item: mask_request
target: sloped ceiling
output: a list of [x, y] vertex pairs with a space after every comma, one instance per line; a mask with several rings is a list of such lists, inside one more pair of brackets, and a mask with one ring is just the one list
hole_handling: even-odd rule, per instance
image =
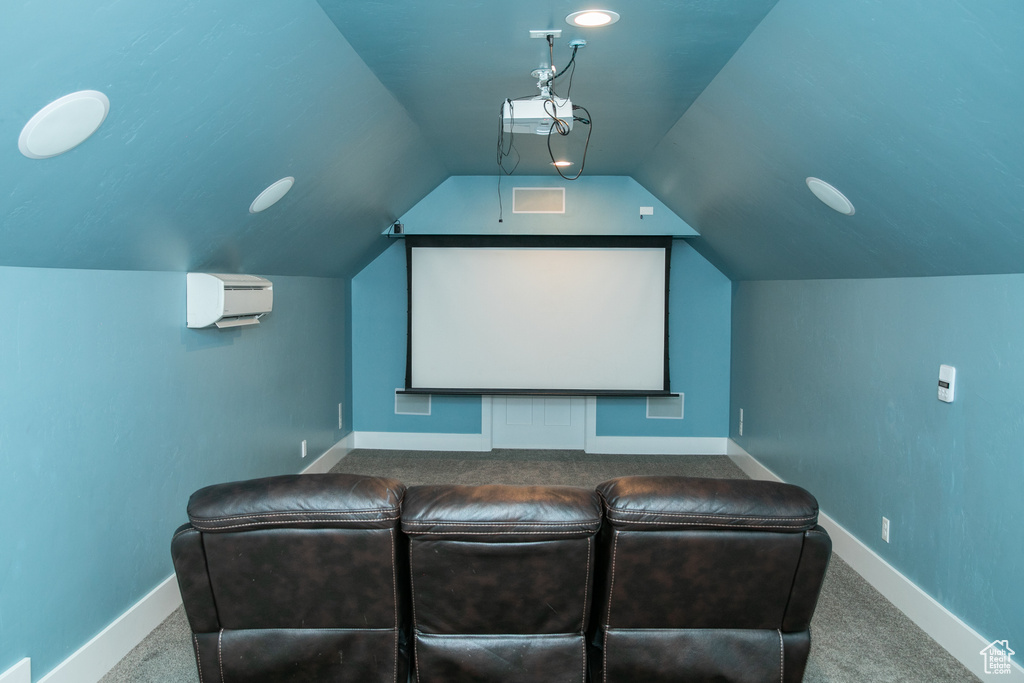
[[[0, 265], [82, 268], [233, 271], [262, 274], [351, 275], [384, 247], [380, 232], [451, 175], [495, 174], [498, 109], [503, 99], [537, 91], [529, 72], [547, 61], [546, 43], [528, 38], [528, 29], [562, 28], [554, 63], [564, 66], [571, 38], [584, 37], [570, 94], [595, 121], [586, 174], [632, 176], [701, 234], [693, 245], [732, 279], [920, 276], [1024, 271], [1024, 134], [1019, 123], [1024, 105], [1024, 4], [1018, 0], [901, 2], [793, 0], [659, 0], [607, 5], [623, 18], [606, 29], [572, 29], [563, 18], [582, 5], [558, 0], [393, 0], [273, 0], [262, 2], [119, 3], [91, 0], [36, 0], [2, 5], [0, 17]], [[53, 159], [29, 160], [18, 152], [16, 140], [26, 121], [48, 102], [80, 89], [99, 89], [110, 97], [112, 111], [98, 132], [72, 151]], [[814, 199], [803, 182], [817, 175], [842, 190], [856, 205], [855, 216], [841, 216]], [[543, 137], [517, 136], [521, 175], [551, 173]], [[249, 203], [270, 183], [294, 175], [295, 187], [280, 203], [261, 214], [248, 214]]]
[[[337, 276], [353, 275], [385, 245], [379, 233], [449, 175], [423, 139], [418, 125], [374, 76], [314, 2], [242, 2], [116, 3], [73, 0], [43, 0], [2, 4], [0, 18], [0, 265], [102, 269], [235, 272]], [[33, 161], [19, 154], [17, 140], [22, 127], [44, 104], [81, 89], [97, 89], [108, 95], [112, 108], [101, 128], [81, 145], [58, 157]], [[287, 175], [296, 178], [293, 190], [263, 213], [249, 214], [249, 205], [268, 185]]]
[[[943, 0], [925, 2], [782, 0], [646, 160], [634, 177], [702, 234], [693, 246], [733, 279], [858, 278], [1024, 272], [1024, 3], [1014, 0], [971, 3]], [[856, 206], [854, 216], [842, 216], [814, 199], [803, 182], [808, 176], [820, 177], [840, 189]]]
[[[594, 129], [586, 159], [586, 172], [595, 175], [630, 175], [721, 69], [778, 0], [647, 0], [637, 3], [597, 3], [622, 14], [619, 22], [602, 28], [578, 28], [566, 23], [566, 15], [587, 7], [574, 0], [399, 0], [386, 2], [319, 0], [321, 6], [372, 71], [409, 111], [452, 175], [496, 175], [496, 148], [500, 109], [504, 99], [539, 95], [532, 71], [553, 64], [561, 71], [568, 63], [573, 39], [584, 39], [588, 45], [577, 52], [575, 72], [556, 80], [556, 91], [589, 111]], [[516, 173], [526, 175], [552, 173], [545, 136], [518, 135], [514, 141], [521, 154]], [[570, 159], [581, 160], [584, 125], [568, 136]], [[560, 29], [553, 52], [544, 40], [529, 37], [531, 30]], [[563, 140], [555, 135], [552, 146], [563, 150]]]

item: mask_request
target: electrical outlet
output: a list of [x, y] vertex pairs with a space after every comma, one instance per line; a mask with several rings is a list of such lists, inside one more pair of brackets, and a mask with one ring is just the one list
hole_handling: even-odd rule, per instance
[[744, 412], [742, 408], [739, 411], [739, 417], [738, 432], [739, 436], [743, 436], [743, 432]]
[[343, 405], [340, 401], [338, 404], [338, 430], [343, 429]]
[[890, 521], [889, 519], [883, 516], [882, 519], [882, 530], [881, 534], [883, 542], [889, 543]]
[[301, 457], [304, 458], [307, 456], [307, 440], [302, 440], [301, 445]]

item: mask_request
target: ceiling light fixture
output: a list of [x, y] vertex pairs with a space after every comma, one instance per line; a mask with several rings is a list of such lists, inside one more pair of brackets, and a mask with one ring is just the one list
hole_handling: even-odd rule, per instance
[[838, 212], [845, 215], [854, 215], [855, 209], [850, 200], [832, 185], [824, 181], [814, 177], [808, 177], [805, 181], [808, 187], [815, 196], [829, 207]]
[[566, 22], [572, 25], [580, 27], [587, 28], [607, 26], [616, 23], [620, 17], [618, 13], [608, 10], [595, 10], [580, 11], [569, 14], [566, 18]]
[[53, 157], [66, 152], [88, 139], [101, 126], [109, 111], [109, 101], [105, 94], [92, 90], [85, 90], [66, 95], [50, 103], [34, 115], [23, 128], [19, 137], [18, 145], [22, 155], [32, 159], [43, 159]]
[[294, 177], [289, 176], [281, 179], [273, 183], [260, 193], [252, 203], [249, 208], [249, 213], [256, 213], [264, 211], [276, 203], [288, 193], [294, 184]]
[[559, 167], [565, 167], [572, 166], [573, 162], [565, 160], [552, 161], [552, 165]]

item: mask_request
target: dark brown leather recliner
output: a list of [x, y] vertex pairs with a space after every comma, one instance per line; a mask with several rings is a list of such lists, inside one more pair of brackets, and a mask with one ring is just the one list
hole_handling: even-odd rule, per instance
[[604, 503], [605, 526], [601, 533], [591, 646], [593, 679], [601, 683], [691, 681], [728, 681], [748, 683], [801, 681], [810, 647], [809, 626], [831, 554], [831, 540], [817, 523], [817, 501], [800, 487], [772, 482], [652, 476], [614, 478], [597, 486]]
[[398, 522], [405, 486], [396, 480], [345, 474], [317, 474], [274, 477], [205, 487], [192, 495], [187, 506], [190, 523], [178, 529], [172, 541], [172, 557], [191, 629], [201, 683], [332, 681], [405, 683], [408, 670], [408, 578]]
[[584, 682], [587, 665], [585, 638], [591, 595], [595, 535], [601, 524], [601, 508], [595, 491], [581, 488], [550, 486], [448, 486], [410, 486], [403, 506], [402, 529], [411, 538], [409, 547], [413, 603], [415, 671], [418, 683], [464, 683], [482, 681], [507, 683]]

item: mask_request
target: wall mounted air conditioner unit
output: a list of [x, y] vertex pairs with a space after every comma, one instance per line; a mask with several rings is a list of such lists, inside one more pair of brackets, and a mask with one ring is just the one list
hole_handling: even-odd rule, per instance
[[215, 326], [219, 328], [258, 324], [259, 318], [272, 310], [273, 298], [272, 282], [263, 278], [249, 275], [187, 273], [187, 328], [201, 328]]

